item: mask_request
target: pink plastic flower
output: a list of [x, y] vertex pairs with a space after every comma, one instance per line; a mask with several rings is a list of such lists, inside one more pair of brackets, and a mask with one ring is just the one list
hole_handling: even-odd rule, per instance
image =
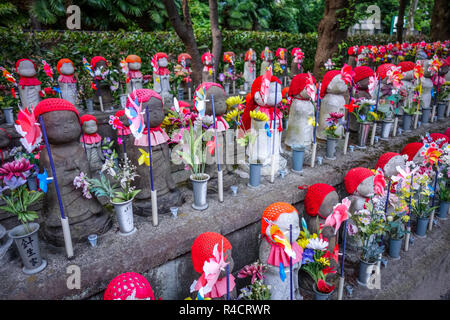
[[251, 281], [252, 285], [255, 281], [257, 276], [259, 280], [260, 280], [266, 277], [263, 275], [264, 271], [263, 266], [258, 264], [250, 264], [252, 265], [247, 265], [243, 267], [240, 271], [238, 275], [238, 278], [245, 278], [249, 276], [253, 277], [252, 278]]
[[380, 169], [378, 169], [374, 179], [374, 193], [377, 195], [384, 195], [384, 191], [386, 184], [386, 183], [383, 171]]
[[335, 288], [335, 286], [333, 285], [328, 285], [324, 280], [320, 279], [319, 279], [317, 283], [317, 287], [319, 292], [326, 293], [331, 293]]
[[27, 159], [23, 158], [20, 160], [15, 160], [11, 162], [5, 163], [0, 169], [0, 179], [5, 180], [5, 179], [9, 180], [13, 178], [14, 177], [25, 179], [29, 176], [30, 172], [30, 171], [33, 167]]
[[348, 198], [344, 198], [341, 203], [338, 204], [334, 206], [332, 214], [328, 216], [325, 222], [324, 226], [330, 226], [334, 228], [335, 230], [335, 234], [336, 234], [340, 227], [341, 223], [348, 219], [348, 211], [350, 207], [351, 203], [351, 202]]

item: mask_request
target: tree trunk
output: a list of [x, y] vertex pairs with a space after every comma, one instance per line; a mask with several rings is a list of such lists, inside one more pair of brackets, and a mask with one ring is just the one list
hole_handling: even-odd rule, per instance
[[435, 0], [433, 10], [431, 21], [431, 27], [430, 34], [433, 41], [441, 40], [441, 41], [450, 39], [450, 2], [447, 0]]
[[401, 43], [403, 42], [404, 18], [404, 14], [409, 0], [400, 0], [398, 16], [397, 25], [396, 24], [397, 34], [397, 40], [400, 44]]
[[339, 43], [346, 38], [347, 30], [340, 30], [338, 20], [338, 10], [343, 8], [348, 7], [348, 0], [326, 0], [325, 5], [325, 9], [323, 17], [318, 26], [318, 39], [317, 48], [315, 56], [314, 75], [317, 78], [321, 78], [320, 76], [321, 68], [323, 68], [325, 62], [331, 57], [333, 53], [337, 52]]
[[408, 15], [406, 35], [406, 37], [412, 36], [413, 35], [414, 27], [414, 16], [417, 9], [418, 1], [419, 0], [412, 0], [409, 10]]
[[222, 35], [221, 31], [219, 27], [218, 16], [217, 0], [209, 0], [209, 7], [210, 9], [209, 14], [211, 27], [212, 37], [212, 53], [215, 58], [214, 67], [217, 75], [220, 59], [221, 61], [222, 47]]
[[184, 44], [186, 48], [186, 52], [191, 55], [192, 59], [191, 63], [192, 65], [192, 76], [194, 88], [195, 88], [201, 83], [203, 66], [201, 61], [201, 57], [198, 48], [194, 34], [190, 15], [189, 10], [188, 0], [182, 0], [182, 9], [184, 20], [184, 22], [182, 21], [175, 4], [173, 0], [162, 0], [168, 14], [169, 20], [175, 31]]

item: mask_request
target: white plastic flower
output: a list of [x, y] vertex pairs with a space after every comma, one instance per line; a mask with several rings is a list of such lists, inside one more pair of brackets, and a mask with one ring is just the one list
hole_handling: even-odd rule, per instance
[[328, 241], [326, 241], [323, 239], [315, 238], [311, 238], [308, 243], [307, 248], [315, 250], [326, 250], [328, 247]]

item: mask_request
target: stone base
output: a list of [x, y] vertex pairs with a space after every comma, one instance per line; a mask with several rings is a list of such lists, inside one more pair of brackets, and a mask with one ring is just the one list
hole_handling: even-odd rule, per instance
[[[178, 207], [182, 205], [185, 200], [185, 195], [178, 189], [173, 190], [163, 195], [157, 194], [158, 214], [170, 214], [170, 207]], [[138, 215], [147, 217], [148, 216], [152, 216], [152, 208], [151, 199], [146, 200], [135, 200], [133, 203], [133, 212]]]

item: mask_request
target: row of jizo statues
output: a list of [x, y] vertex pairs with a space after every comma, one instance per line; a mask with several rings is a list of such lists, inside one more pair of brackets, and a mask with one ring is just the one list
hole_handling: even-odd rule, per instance
[[[19, 86], [20, 95], [23, 105], [35, 107], [40, 100], [41, 83], [37, 76], [37, 65], [30, 59], [19, 59], [16, 64], [16, 71], [20, 77]], [[101, 56], [94, 56], [90, 62], [90, 68], [94, 74], [93, 81], [97, 88], [97, 94], [93, 96], [95, 106], [100, 111], [100, 102], [104, 109], [110, 109], [114, 103], [109, 83], [104, 81], [109, 67], [107, 60]], [[56, 68], [59, 74], [57, 81], [61, 92], [61, 97], [78, 107], [77, 80], [74, 76], [75, 72], [75, 64], [69, 59], [59, 59]], [[153, 89], [164, 98], [171, 96], [170, 76], [172, 72], [168, 69], [169, 59], [167, 53], [159, 52], [154, 55], [151, 63], [153, 71]], [[144, 76], [141, 71], [142, 61], [138, 55], [128, 55], [125, 61], [126, 65], [127, 89], [128, 94], [135, 89], [139, 89], [143, 87]], [[187, 93], [192, 84], [191, 75], [191, 55], [182, 52], [177, 59], [178, 64], [174, 68], [173, 73], [179, 73], [183, 76], [180, 86]], [[257, 57], [256, 52], [250, 48], [246, 53], [243, 73], [245, 90], [250, 89], [257, 75], [256, 65]], [[202, 62], [204, 66], [202, 72], [202, 82], [213, 82], [218, 80], [218, 73], [214, 68], [215, 57], [209, 51], [202, 55]], [[235, 66], [236, 55], [232, 52], [225, 52], [223, 59], [225, 64], [224, 71], [230, 82], [237, 77]], [[290, 71], [291, 78], [302, 72], [303, 53], [300, 48], [295, 48], [291, 51], [292, 59]], [[274, 54], [267, 47], [261, 54], [262, 61], [259, 74], [262, 75], [273, 64]], [[276, 54], [277, 60], [282, 67], [284, 77], [288, 77], [287, 58], [287, 49], [279, 48]], [[88, 71], [79, 70], [83, 73]]]
[[[94, 116], [84, 116], [80, 118], [79, 112], [69, 99], [52, 99], [41, 100], [36, 106], [46, 125], [48, 138], [53, 156], [61, 194], [71, 226], [72, 237], [75, 242], [85, 240], [88, 235], [93, 233], [102, 234], [111, 227], [111, 220], [108, 213], [97, 199], [87, 199], [82, 196], [82, 192], [74, 187], [72, 180], [82, 172], [97, 175], [104, 161], [98, 135], [98, 123]], [[170, 158], [167, 135], [160, 126], [165, 116], [163, 98], [158, 92], [148, 89], [137, 89], [137, 84], [130, 94], [131, 101], [137, 98], [144, 111], [148, 106], [151, 131], [157, 135], [152, 143], [153, 174], [158, 196], [159, 213], [168, 212], [170, 207], [183, 205], [185, 196], [175, 185], [170, 168]], [[314, 106], [308, 94], [306, 86], [309, 75], [301, 72], [292, 79], [288, 93], [292, 100], [289, 113], [289, 125], [286, 131], [285, 144], [291, 148], [302, 146], [308, 148], [312, 145], [314, 128], [309, 120], [314, 117]], [[263, 85], [262, 76], [258, 76], [252, 83], [242, 118], [242, 130], [249, 130], [262, 125], [250, 117], [250, 111], [256, 110], [265, 113], [269, 119], [267, 126], [273, 130], [274, 108], [276, 97], [281, 97], [282, 82], [274, 75], [270, 80], [268, 94], [264, 102], [262, 89]], [[317, 134], [318, 138], [324, 138], [322, 132], [328, 115], [333, 112], [344, 112], [345, 97], [349, 88], [342, 78], [339, 70], [327, 71], [322, 81], [319, 95], [321, 100]], [[123, 138], [127, 147], [127, 156], [137, 168], [139, 176], [136, 182], [136, 187], [142, 190], [136, 197], [134, 203], [137, 214], [151, 215], [151, 196], [150, 179], [148, 167], [138, 165], [138, 160], [141, 155], [139, 149], [148, 147], [148, 141], [134, 139], [130, 131], [125, 130]], [[258, 142], [261, 146], [256, 153], [257, 161], [264, 164], [263, 174], [270, 175], [272, 144], [275, 143], [275, 171], [285, 168], [287, 161], [281, 156], [282, 116], [278, 109], [273, 137], [263, 135], [258, 137]], [[62, 246], [64, 242], [60, 220], [59, 208], [54, 184], [51, 184], [45, 198], [43, 212], [44, 225], [43, 230], [46, 239], [55, 244]], [[204, 89], [206, 98], [214, 95], [215, 105], [216, 127], [223, 123], [221, 135], [229, 128], [222, 117], [226, 113], [225, 92], [220, 84], [205, 82], [200, 87]], [[368, 91], [368, 78], [374, 74], [373, 70], [364, 66], [354, 67], [354, 97], [372, 97]], [[424, 67], [425, 77], [422, 96], [423, 108], [430, 104], [432, 83], [427, 65], [431, 61], [426, 61]], [[29, 59], [18, 60], [17, 68], [22, 77], [34, 78], [37, 69]], [[399, 64], [404, 74], [403, 86], [413, 86], [413, 65], [405, 63]], [[29, 99], [33, 90], [33, 80], [21, 80], [20, 90], [21, 97]], [[391, 86], [386, 81], [386, 74], [391, 64], [383, 64], [377, 70], [377, 76], [382, 79], [382, 86]], [[73, 75], [73, 64], [69, 62], [58, 64], [58, 71], [65, 76]], [[45, 168], [50, 172], [49, 160], [45, 151], [41, 152], [40, 167], [41, 172]], [[100, 65], [107, 66], [105, 58], [97, 57], [91, 61], [94, 70]], [[124, 125], [129, 123], [122, 109], [116, 113]], [[210, 99], [206, 103], [205, 115], [212, 115], [213, 110]], [[448, 72], [448, 66], [441, 68], [441, 76]], [[64, 84], [72, 85], [76, 84], [66, 77]], [[210, 165], [208, 171], [214, 172], [215, 165]], [[22, 99], [23, 104], [31, 100]], [[1, 141], [9, 142], [4, 136]]]

